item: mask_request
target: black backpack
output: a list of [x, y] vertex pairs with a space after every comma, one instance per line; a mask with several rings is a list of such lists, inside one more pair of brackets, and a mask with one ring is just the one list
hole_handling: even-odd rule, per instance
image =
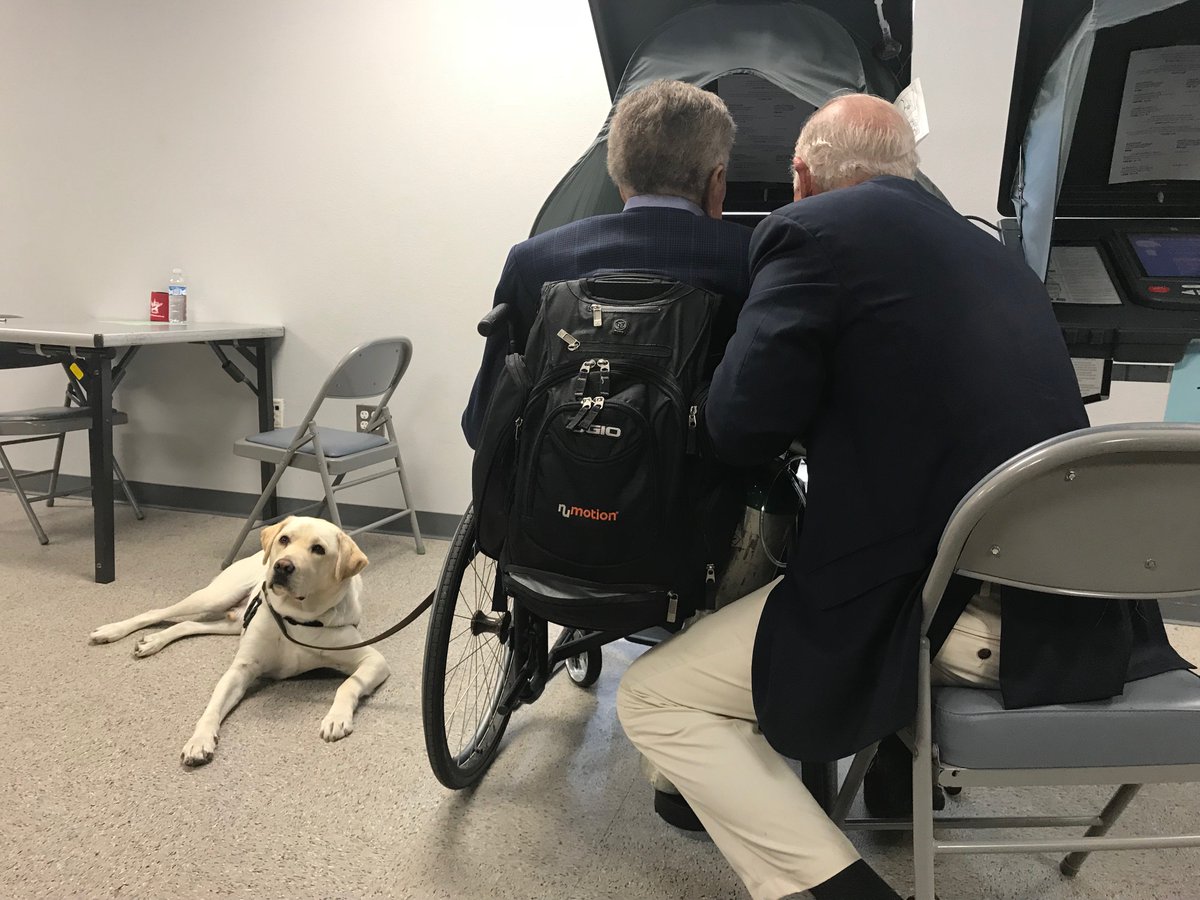
[[539, 314], [529, 334], [524, 355], [510, 354], [486, 414], [473, 466], [473, 495], [480, 550], [502, 561], [506, 588], [539, 616], [564, 625], [627, 633], [654, 625], [679, 623], [714, 594], [719, 571], [727, 561], [733, 524], [740, 512], [740, 497], [726, 471], [696, 457], [697, 410], [708, 387], [704, 379], [712, 321], [720, 298], [684, 284], [645, 276], [611, 275], [545, 284]]

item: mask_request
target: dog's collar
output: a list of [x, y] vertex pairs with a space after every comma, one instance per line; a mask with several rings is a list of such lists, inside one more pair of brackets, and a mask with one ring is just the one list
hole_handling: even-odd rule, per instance
[[308, 627], [324, 627], [325, 623], [318, 620], [300, 621], [288, 616], [284, 616], [277, 612], [265, 598], [266, 588], [265, 582], [260, 591], [255, 594], [248, 605], [243, 618], [243, 631], [247, 628], [261, 605], [265, 602], [269, 610], [277, 621], [281, 620], [293, 625]]

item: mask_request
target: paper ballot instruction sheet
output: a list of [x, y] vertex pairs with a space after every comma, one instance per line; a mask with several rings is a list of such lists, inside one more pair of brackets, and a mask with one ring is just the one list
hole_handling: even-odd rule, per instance
[[1138, 50], [1131, 53], [1120, 110], [1109, 180], [1113, 184], [1143, 181], [1200, 179], [1200, 44]]
[[1099, 398], [1104, 396], [1104, 379], [1106, 363], [1105, 359], [1072, 358], [1072, 364], [1079, 384], [1081, 397], [1088, 398]]
[[728, 175], [729, 181], [768, 182], [790, 181], [789, 174], [795, 141], [801, 128], [812, 107], [773, 84], [750, 74], [740, 73], [721, 77], [717, 83], [718, 94], [724, 100], [738, 128]]
[[1047, 291], [1054, 302], [1096, 305], [1120, 305], [1122, 301], [1108, 273], [1098, 248], [1091, 246], [1055, 246], [1051, 249], [1046, 280]]
[[927, 110], [920, 79], [916, 78], [911, 81], [910, 85], [901, 92], [893, 104], [908, 122], [913, 131], [916, 142], [920, 143], [930, 132]]

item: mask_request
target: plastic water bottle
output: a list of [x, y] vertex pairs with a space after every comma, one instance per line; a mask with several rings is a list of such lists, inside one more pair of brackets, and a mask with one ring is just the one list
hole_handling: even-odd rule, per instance
[[187, 321], [187, 285], [181, 268], [173, 268], [168, 285], [168, 321], [174, 323], [182, 323]]

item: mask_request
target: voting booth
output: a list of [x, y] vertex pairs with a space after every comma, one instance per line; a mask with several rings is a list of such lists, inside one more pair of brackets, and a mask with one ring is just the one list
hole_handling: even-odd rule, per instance
[[1026, 0], [1023, 9], [999, 197], [1003, 236], [1045, 280], [1087, 398], [1105, 397], [1110, 377], [1166, 381], [1200, 328], [1200, 0]]
[[[792, 202], [791, 151], [805, 119], [817, 107], [839, 93], [866, 91], [893, 101], [909, 82], [912, 22], [910, 0], [887, 4], [884, 17], [872, 2], [851, 4], [836, 0], [749, 2], [733, 0], [698, 3], [693, 0], [591, 0], [592, 15], [613, 106], [625, 95], [658, 79], [680, 80], [713, 90], [725, 101], [739, 129], [727, 177], [726, 217], [751, 226], [771, 210]], [[622, 202], [607, 173], [606, 158], [610, 113], [596, 139], [550, 194], [531, 229], [536, 234], [587, 216], [621, 211]]]

